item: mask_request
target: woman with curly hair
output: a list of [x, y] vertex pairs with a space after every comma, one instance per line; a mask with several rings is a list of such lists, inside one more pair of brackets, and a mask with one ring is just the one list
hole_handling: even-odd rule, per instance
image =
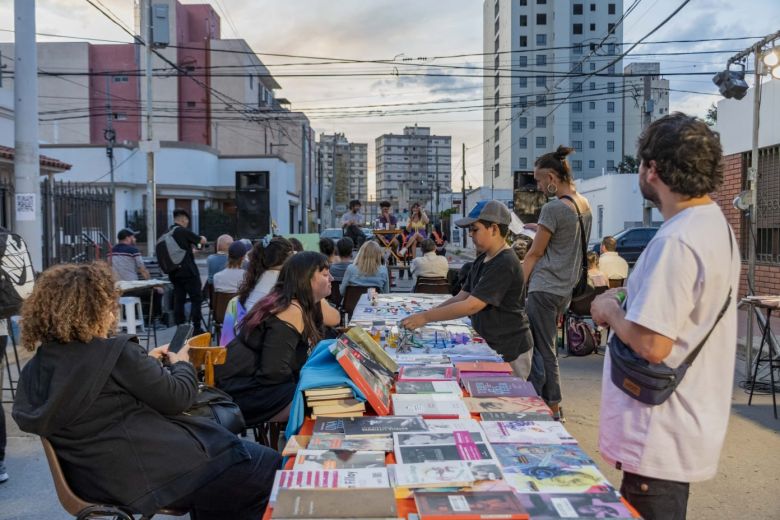
[[[193, 405], [198, 389], [195, 368], [189, 363], [187, 346], [177, 353], [167, 352], [167, 344], [146, 353], [131, 335], [109, 336], [116, 323], [118, 294], [111, 269], [104, 263], [57, 265], [43, 272], [22, 308], [21, 341], [28, 350], [36, 351], [21, 373], [12, 415], [21, 430], [47, 438], [54, 447], [69, 485], [83, 499], [125, 507], [133, 512], [149, 515], [164, 507], [188, 510], [197, 520], [226, 518], [259, 519], [270, 495], [275, 470], [280, 466], [281, 458], [274, 450], [241, 440], [214, 421], [182, 414]], [[160, 362], [165, 357], [171, 365], [167, 368]]]
[[306, 361], [310, 350], [322, 338], [323, 326], [336, 326], [339, 321], [338, 312], [333, 316], [323, 315], [323, 301], [329, 296], [332, 278], [326, 256], [316, 252], [302, 252], [290, 257], [283, 266], [277, 283], [269, 294], [258, 302], [244, 317], [238, 336], [227, 345], [227, 363], [214, 368], [218, 387], [230, 394], [242, 410], [248, 424], [267, 421], [282, 422], [287, 420], [301, 368]]

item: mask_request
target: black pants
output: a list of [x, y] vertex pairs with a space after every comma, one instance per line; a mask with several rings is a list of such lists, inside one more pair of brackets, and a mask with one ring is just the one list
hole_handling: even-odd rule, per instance
[[646, 520], [685, 520], [686, 515], [690, 484], [681, 482], [657, 479], [640, 475], [624, 472], [620, 492], [626, 499], [640, 514]]
[[201, 282], [199, 277], [171, 277], [171, 281], [174, 289], [174, 317], [177, 325], [186, 323], [185, 310], [185, 302], [188, 295], [191, 303], [190, 317], [194, 330], [194, 334], [200, 333], [202, 318], [201, 306], [202, 300]]
[[[3, 461], [5, 457], [5, 451], [7, 438], [5, 418], [4, 410], [2, 404], [2, 385], [0, 385], [0, 461]], [[8, 340], [8, 336], [0, 336], [0, 371], [5, 370], [4, 361], [4, 354]], [[3, 377], [0, 377], [0, 382], [3, 382]]]
[[229, 468], [213, 480], [190, 495], [170, 505], [173, 509], [189, 510], [191, 520], [220, 520], [228, 518], [232, 520], [256, 520], [261, 518], [268, 503], [276, 470], [281, 468], [281, 455], [274, 450], [249, 441], [242, 441], [251, 456], [251, 460], [241, 462]]

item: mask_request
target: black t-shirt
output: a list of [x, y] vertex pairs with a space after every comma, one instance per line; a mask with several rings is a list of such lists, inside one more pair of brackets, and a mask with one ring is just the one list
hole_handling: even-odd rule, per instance
[[194, 258], [192, 247], [200, 243], [200, 236], [189, 230], [175, 223], [171, 229], [173, 229], [173, 238], [181, 248], [185, 250], [185, 256], [181, 263], [179, 268], [169, 276], [178, 278], [201, 277]]
[[515, 253], [510, 249], [504, 249], [489, 261], [485, 263], [485, 254], [480, 255], [474, 262], [462, 289], [487, 304], [484, 309], [471, 316], [472, 324], [477, 333], [487, 341], [488, 345], [502, 355], [505, 361], [513, 361], [521, 354], [528, 351], [533, 345], [527, 342], [529, 326], [523, 303], [524, 284], [521, 264]]

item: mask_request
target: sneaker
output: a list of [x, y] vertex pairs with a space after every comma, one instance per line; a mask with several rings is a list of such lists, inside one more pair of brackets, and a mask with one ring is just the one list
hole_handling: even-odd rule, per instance
[[553, 415], [553, 420], [563, 423], [567, 422], [564, 416], [562, 407], [558, 407], [560, 408]]
[[1, 484], [5, 482], [9, 479], [9, 476], [6, 470], [5, 466], [4, 461], [0, 461], [0, 484]]

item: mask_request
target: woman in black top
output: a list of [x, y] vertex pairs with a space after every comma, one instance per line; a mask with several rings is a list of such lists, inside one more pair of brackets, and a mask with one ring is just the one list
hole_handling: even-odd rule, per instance
[[[270, 493], [275, 472], [282, 460], [274, 450], [241, 440], [212, 420], [182, 414], [192, 405], [197, 393], [196, 372], [188, 360], [187, 346], [177, 353], [167, 353], [167, 344], [148, 353], [130, 336], [107, 337], [115, 322], [118, 301], [111, 270], [105, 263], [57, 265], [42, 273], [22, 310], [22, 344], [36, 354], [22, 370], [12, 416], [22, 430], [47, 438], [55, 449], [68, 483], [82, 499], [125, 507], [134, 512], [149, 515], [166, 506], [187, 510], [198, 520], [227, 518], [247, 520], [260, 518]], [[166, 355], [171, 364], [167, 369], [158, 360]]]
[[[216, 367], [217, 386], [229, 393], [238, 404], [249, 424], [265, 421], [286, 421], [301, 368], [306, 361], [310, 350], [322, 337], [323, 325], [338, 325], [338, 317], [329, 314], [330, 307], [325, 308], [321, 303], [330, 293], [331, 279], [327, 257], [317, 252], [302, 252], [291, 256], [283, 266], [277, 283], [269, 294], [255, 304], [243, 320], [239, 335], [227, 345], [228, 354], [226, 364]], [[323, 319], [323, 308], [327, 313]]]

